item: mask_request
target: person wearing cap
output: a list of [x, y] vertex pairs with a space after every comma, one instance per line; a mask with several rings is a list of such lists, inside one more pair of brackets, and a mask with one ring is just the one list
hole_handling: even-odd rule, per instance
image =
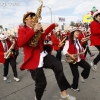
[[[63, 50], [64, 51], [62, 51], [65, 56], [69, 56], [74, 62], [75, 60], [75, 63], [71, 62], [69, 64], [70, 68], [72, 72], [73, 77], [73, 81], [71, 87], [72, 90], [76, 91], [80, 91], [79, 86], [78, 88], [79, 82], [79, 74], [78, 67], [79, 65], [82, 69], [83, 67], [83, 70], [80, 75], [80, 78], [82, 82], [85, 82], [85, 78], [86, 79], [89, 77], [90, 69], [91, 68], [89, 64], [85, 61], [84, 56], [84, 51], [82, 50], [84, 50], [81, 45], [79, 41], [78, 36], [80, 32], [80, 29], [78, 27], [74, 27], [71, 31], [69, 40], [65, 42], [65, 44]], [[76, 55], [77, 56], [74, 55], [75, 53]], [[78, 54], [81, 53], [83, 54]]]
[[[14, 74], [14, 80], [18, 82], [19, 81], [21, 80], [18, 78], [18, 76], [17, 71], [15, 58], [13, 54], [9, 55], [11, 56], [7, 58], [4, 57], [7, 55], [7, 51], [8, 51], [12, 44], [11, 42], [4, 33], [1, 33], [0, 36], [0, 63], [3, 63], [4, 67], [4, 76], [3, 74], [4, 78], [2, 79], [6, 81], [8, 78], [7, 74], [8, 75], [9, 66], [9, 62], [11, 66]], [[13, 48], [12, 47], [12, 49], [13, 49]]]
[[93, 62], [90, 63], [92, 67], [93, 71], [97, 71], [97, 65], [100, 60], [100, 12], [96, 11], [98, 12], [95, 12], [93, 15], [93, 19], [95, 19], [91, 22], [90, 27], [91, 34], [90, 41], [91, 45], [90, 43], [91, 46], [95, 46], [99, 52], [99, 54], [94, 58]]
[[[18, 30], [18, 45], [19, 47], [23, 47], [24, 53], [24, 61], [22, 65], [20, 67], [21, 70], [29, 70], [29, 71], [31, 74], [32, 79], [34, 80], [36, 84], [35, 85], [35, 93], [36, 95], [35, 100], [41, 100], [43, 94], [45, 90], [46, 84], [47, 84], [45, 75], [43, 69], [44, 68], [48, 68], [53, 70], [55, 74], [56, 79], [61, 92], [61, 97], [64, 98], [68, 98], [68, 100], [76, 100], [76, 98], [70, 95], [65, 91], [69, 88], [70, 88], [70, 85], [65, 77], [64, 73], [63, 72], [63, 68], [62, 64], [58, 59], [57, 61], [56, 57], [50, 54], [51, 50], [50, 51], [50, 46], [47, 45], [45, 48], [44, 44], [44, 40], [47, 34], [48, 35], [56, 26], [57, 28], [58, 24], [54, 23], [50, 25], [47, 29], [42, 32], [37, 44], [36, 47], [33, 47], [29, 45], [29, 42], [36, 33], [37, 35], [37, 31], [40, 31], [42, 26], [40, 23], [34, 23], [36, 24], [33, 28], [35, 13], [31, 12], [29, 12], [24, 15], [23, 20], [24, 26], [20, 26]], [[42, 44], [42, 45], [39, 44], [43, 43]], [[42, 48], [43, 46], [43, 50]]]

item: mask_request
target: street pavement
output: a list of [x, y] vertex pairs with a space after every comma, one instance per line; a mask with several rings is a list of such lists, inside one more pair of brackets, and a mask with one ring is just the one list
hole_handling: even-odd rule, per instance
[[[13, 80], [13, 73], [10, 65], [9, 68], [8, 80], [6, 81], [3, 80], [3, 66], [4, 65], [0, 64], [0, 100], [34, 100], [35, 94], [34, 90], [35, 86], [35, 82], [33, 81], [29, 72], [25, 70], [26, 71], [20, 71], [20, 69], [19, 68], [23, 61], [23, 54], [22, 49], [20, 49], [20, 53], [17, 60], [18, 65], [17, 63], [18, 77], [22, 80], [19, 82], [17, 82]], [[85, 83], [82, 83], [79, 79], [79, 84], [80, 92], [76, 92], [72, 90], [68, 89], [67, 92], [72, 95], [76, 97], [77, 99], [78, 100], [100, 100], [100, 66], [99, 68], [100, 63], [98, 63], [98, 70], [99, 71], [95, 72], [91, 70], [89, 78], [85, 80]], [[67, 100], [65, 99], [61, 99], [60, 95], [60, 91], [57, 84], [53, 71], [49, 69], [44, 69], [44, 70], [46, 77], [47, 81], [47, 85], [43, 96], [42, 99], [43, 100]], [[65, 62], [65, 56], [62, 56], [62, 60], [64, 72], [65, 75], [70, 84], [72, 83], [72, 74], [70, 69], [68, 63]], [[86, 61], [90, 63], [95, 58], [98, 53], [98, 52], [95, 47], [90, 47], [91, 52], [95, 54], [95, 56], [93, 57], [89, 57], [91, 56], [87, 55]], [[79, 71], [81, 74], [82, 68], [79, 67]], [[55, 55], [57, 53], [53, 51], [53, 55]], [[34, 62], [33, 63], [34, 65]]]

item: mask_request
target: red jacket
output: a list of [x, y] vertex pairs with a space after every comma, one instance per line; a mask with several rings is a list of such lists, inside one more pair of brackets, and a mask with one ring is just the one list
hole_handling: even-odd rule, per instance
[[[78, 38], [81, 44], [81, 45], [85, 43], [86, 42], [81, 42], [82, 39], [86, 37], [86, 34], [84, 33], [79, 33], [79, 34]], [[83, 36], [83, 34], [84, 34], [84, 35]]]
[[[68, 53], [71, 54], [78, 54], [78, 50], [77, 49], [71, 41], [70, 39], [69, 42], [69, 46]], [[80, 55], [81, 59], [84, 59], [84, 54], [82, 54]], [[82, 51], [83, 53], [83, 48]], [[77, 58], [76, 59], [77, 61]]]
[[100, 23], [96, 21], [93, 21], [90, 25], [91, 36], [90, 37], [91, 44], [89, 45], [95, 45], [93, 46], [100, 45]]
[[59, 50], [60, 48], [58, 46], [60, 42], [60, 41], [54, 34], [54, 33], [51, 34], [51, 38], [53, 45], [53, 49], [55, 50]]
[[[35, 34], [35, 32], [31, 29], [28, 27], [24, 28], [26, 27], [20, 27], [18, 31], [18, 45], [19, 47], [23, 47], [24, 53], [24, 61], [20, 68], [22, 70], [26, 69], [31, 70], [36, 69], [38, 67], [40, 56], [40, 49], [38, 44], [36, 47], [33, 47], [29, 46], [29, 42], [31, 39]], [[42, 40], [44, 40], [47, 34], [48, 34], [55, 28], [55, 24], [53, 24], [49, 26], [44, 32], [41, 36]], [[42, 41], [43, 43], [45, 42], [43, 41]]]
[[[4, 56], [4, 50], [1, 40], [0, 42], [0, 63], [5, 63], [6, 58], [5, 60]], [[8, 50], [9, 49], [12, 43], [11, 42], [8, 38], [6, 41], [7, 41]], [[13, 53], [11, 56], [14, 57]]]

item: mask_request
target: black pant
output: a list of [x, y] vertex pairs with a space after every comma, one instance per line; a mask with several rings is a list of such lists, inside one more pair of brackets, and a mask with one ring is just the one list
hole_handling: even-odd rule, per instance
[[92, 54], [90, 51], [89, 47], [87, 45], [86, 50], [84, 56], [86, 57], [88, 51], [89, 55], [93, 55]]
[[58, 50], [56, 50], [57, 54], [56, 53], [56, 58], [61, 61], [62, 56], [61, 51], [62, 51], [62, 47]]
[[99, 53], [93, 61], [94, 64], [96, 65], [100, 60], [100, 45], [98, 46], [94, 46], [98, 49]]
[[87, 41], [81, 46], [85, 49], [83, 50], [87, 49], [86, 50], [84, 55], [86, 58], [87, 52], [91, 55], [91, 53], [88, 46], [88, 42]]
[[73, 77], [73, 82], [71, 86], [72, 88], [77, 89], [78, 88], [79, 76], [78, 66], [82, 67], [83, 69], [82, 73], [81, 71], [81, 75], [84, 79], [88, 78], [90, 72], [90, 68], [91, 68], [89, 64], [84, 60], [80, 60], [82, 61], [76, 63], [76, 64], [69, 63], [72, 73]]
[[52, 69], [55, 75], [55, 77], [57, 81], [58, 85], [60, 89], [60, 91], [63, 91], [68, 89], [69, 87], [70, 89], [70, 85], [67, 80], [63, 72], [63, 67], [61, 62], [57, 59], [56, 58], [56, 57], [50, 54], [49, 54], [45, 57], [44, 58], [44, 64], [43, 68], [39, 68], [37, 68], [37, 69], [33, 71], [31, 69], [30, 73], [31, 71], [31, 75], [33, 79], [34, 81], [35, 79], [36, 84], [34, 85], [36, 85], [35, 89], [36, 95], [37, 100], [41, 100], [43, 93], [47, 83], [46, 80], [43, 69], [44, 68], [47, 68]]
[[11, 58], [6, 59], [4, 65], [4, 75], [2, 76], [7, 76], [8, 75], [9, 67], [9, 62], [11, 66], [14, 74], [14, 77], [18, 77], [17, 76], [16, 63], [15, 59], [13, 57], [9, 57]]

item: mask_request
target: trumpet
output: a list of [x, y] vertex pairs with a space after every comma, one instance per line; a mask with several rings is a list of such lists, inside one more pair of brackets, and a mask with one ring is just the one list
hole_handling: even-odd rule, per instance
[[58, 47], [62, 47], [63, 46], [66, 39], [66, 37], [59, 43]]
[[81, 42], [85, 42], [85, 41], [89, 40], [90, 36], [87, 37], [83, 38], [82, 38]]

